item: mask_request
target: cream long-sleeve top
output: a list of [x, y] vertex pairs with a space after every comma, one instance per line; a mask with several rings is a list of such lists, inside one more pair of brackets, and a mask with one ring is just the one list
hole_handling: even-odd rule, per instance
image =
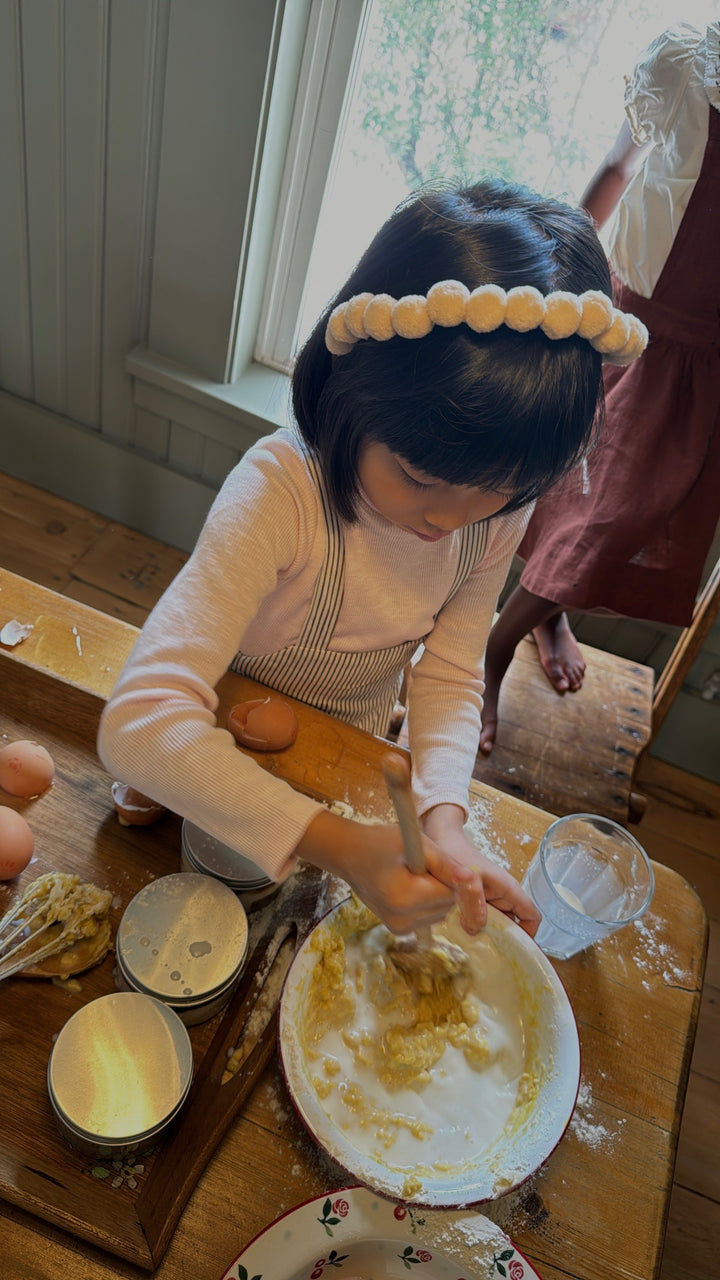
[[[282, 429], [252, 447], [228, 476], [212, 507], [191, 557], [148, 617], [102, 716], [98, 752], [108, 771], [258, 863], [276, 880], [293, 867], [293, 850], [321, 806], [265, 771], [237, 747], [229, 731], [216, 721], [216, 686], [238, 651], [251, 655], [272, 652], [298, 639], [325, 552], [327, 535], [317, 491], [294, 432]], [[458, 566], [459, 534], [428, 544], [389, 522], [361, 495], [358, 522], [345, 526], [345, 590], [330, 648], [354, 652], [383, 648], [428, 635], [410, 683], [409, 718], [416, 798], [422, 813], [443, 801], [466, 807], [481, 724], [484, 650], [499, 592], [530, 515], [530, 507], [491, 519], [485, 555], [444, 608]]]

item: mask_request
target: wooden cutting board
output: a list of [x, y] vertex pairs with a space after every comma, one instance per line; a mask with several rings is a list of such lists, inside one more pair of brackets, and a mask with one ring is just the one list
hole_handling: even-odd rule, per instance
[[[254, 944], [239, 987], [226, 1011], [189, 1030], [196, 1068], [193, 1086], [174, 1128], [156, 1148], [119, 1168], [72, 1151], [59, 1136], [47, 1094], [46, 1071], [55, 1036], [80, 1005], [114, 990], [114, 954], [64, 988], [45, 980], [11, 977], [0, 986], [0, 1196], [17, 1205], [150, 1271], [159, 1264], [193, 1187], [227, 1127], [242, 1108], [275, 1051], [277, 1009], [283, 977], [299, 944], [325, 910], [327, 881], [319, 872], [307, 867], [289, 880], [259, 916], [252, 912]], [[34, 861], [16, 881], [0, 885], [0, 916], [5, 913], [30, 881], [51, 870], [75, 873], [113, 892], [113, 936], [128, 901], [151, 879], [180, 870], [180, 818], [169, 813], [152, 827], [122, 827], [111, 802], [110, 780], [95, 755], [95, 739], [102, 700], [88, 691], [0, 655], [0, 732], [3, 741], [31, 738], [48, 747], [57, 768], [53, 788], [34, 800], [20, 800], [0, 792], [0, 801], [25, 815], [36, 837]], [[231, 1075], [224, 1070], [231, 1050], [245, 1056], [239, 1073]], [[131, 1177], [134, 1161], [144, 1164], [142, 1179]]]

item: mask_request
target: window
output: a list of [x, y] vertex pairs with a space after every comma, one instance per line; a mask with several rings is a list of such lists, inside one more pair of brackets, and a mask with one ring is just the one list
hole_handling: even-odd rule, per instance
[[547, 194], [577, 200], [620, 127], [624, 78], [640, 51], [659, 33], [681, 19], [701, 28], [718, 13], [718, 0], [685, 0], [680, 12], [675, 0], [366, 0], [316, 0], [312, 12], [272, 258], [272, 268], [255, 355], [256, 360], [287, 371], [294, 351], [384, 219], [404, 196], [426, 183], [471, 181], [486, 172], [520, 180]]

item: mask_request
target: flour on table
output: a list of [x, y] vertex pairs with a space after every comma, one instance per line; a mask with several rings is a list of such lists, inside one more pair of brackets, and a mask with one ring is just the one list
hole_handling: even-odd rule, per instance
[[[486, 801], [476, 800], [471, 805], [468, 818], [464, 828], [465, 833], [481, 854], [507, 870], [511, 870], [511, 864], [504, 845], [504, 839], [494, 826], [492, 805]], [[389, 813], [385, 818], [368, 816], [354, 810], [350, 803], [337, 800], [328, 805], [331, 813], [369, 825], [394, 821], [393, 815]], [[525, 834], [520, 839], [520, 843], [524, 845], [533, 840], [530, 835]]]
[[345, 801], [335, 800], [327, 805], [330, 811], [337, 815], [354, 821], [360, 824], [371, 825], [376, 825], [391, 821], [391, 817], [383, 818], [364, 814], [355, 810], [352, 805]]
[[577, 1139], [594, 1148], [612, 1145], [618, 1137], [625, 1120], [622, 1116], [615, 1122], [617, 1127], [613, 1130], [593, 1118], [593, 1105], [594, 1101], [591, 1087], [586, 1080], [581, 1080], [575, 1111], [569, 1126], [569, 1130]]
[[[646, 972], [659, 974], [667, 985], [691, 985], [693, 975], [681, 966], [670, 942], [666, 941], [662, 934], [666, 923], [648, 911], [644, 916], [633, 925], [637, 935], [637, 944], [634, 955], [635, 962], [640, 969]], [[649, 990], [651, 984], [643, 979], [642, 986]]]
[[474, 801], [471, 806], [468, 818], [464, 828], [465, 833], [482, 854], [505, 869], [510, 871], [510, 863], [503, 842], [502, 838], [494, 827], [492, 821], [492, 806], [484, 801]]

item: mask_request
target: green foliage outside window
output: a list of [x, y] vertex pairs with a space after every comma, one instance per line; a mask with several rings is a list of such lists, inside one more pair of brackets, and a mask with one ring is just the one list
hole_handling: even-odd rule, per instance
[[[381, 139], [389, 157], [397, 163], [410, 189], [438, 180], [472, 181], [484, 172], [526, 182], [529, 164], [541, 153], [547, 158], [545, 187], [561, 187], [568, 169], [595, 164], [585, 153], [583, 128], [573, 131], [572, 115], [586, 74], [593, 65], [598, 45], [621, 0], [431, 0], [375, 0], [359, 103], [361, 129]], [[613, 137], [623, 108], [614, 102], [609, 127]]]

